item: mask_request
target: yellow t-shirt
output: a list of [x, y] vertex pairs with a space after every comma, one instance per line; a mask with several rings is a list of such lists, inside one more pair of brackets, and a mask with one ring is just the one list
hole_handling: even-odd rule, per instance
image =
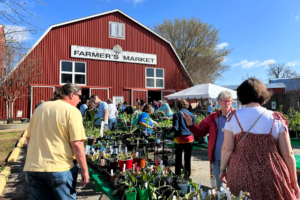
[[74, 166], [73, 162], [74, 156], [71, 145], [71, 141], [85, 140], [86, 138], [82, 121], [82, 116], [80, 112], [77, 108], [62, 100], [55, 101], [50, 101], [44, 103], [36, 109], [30, 121], [28, 128], [28, 133], [27, 137], [31, 137], [27, 151], [27, 156], [24, 171], [47, 172], [61, 172], [69, 170]]

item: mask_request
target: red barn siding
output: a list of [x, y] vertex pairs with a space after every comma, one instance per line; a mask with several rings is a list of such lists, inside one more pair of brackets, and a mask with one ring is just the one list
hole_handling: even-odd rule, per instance
[[[52, 28], [30, 53], [29, 56], [35, 56], [37, 60], [42, 61], [39, 63], [40, 71], [46, 75], [42, 80], [38, 80], [30, 84], [53, 85], [60, 85], [60, 61], [64, 60], [71, 61], [77, 61], [86, 62], [86, 74], [87, 86], [93, 88], [93, 86], [102, 87], [111, 87], [110, 92], [110, 99], [114, 96], [124, 96], [124, 101], [131, 102], [131, 91], [123, 88], [146, 88], [145, 71], [146, 67], [159, 68], [164, 68], [165, 86], [165, 90], [185, 89], [192, 85], [185, 77], [184, 69], [169, 44], [121, 13], [116, 11], [112, 13], [56, 27]], [[85, 46], [90, 47], [109, 49], [116, 45], [120, 45], [125, 51], [153, 54], [157, 54], [157, 65], [151, 65], [128, 63], [106, 61], [76, 58], [70, 58], [71, 45]], [[125, 23], [125, 39], [119, 39], [109, 38], [109, 21]], [[102, 98], [108, 98], [103, 90], [97, 90]], [[29, 117], [29, 112], [25, 112], [24, 115]], [[91, 91], [90, 95], [94, 94]]]
[[141, 99], [145, 101], [146, 103], [147, 101], [147, 91], [137, 91], [133, 90], [132, 92], [133, 96], [131, 97], [133, 97], [131, 102], [128, 102], [132, 105], [135, 106], [135, 103], [136, 99]]
[[90, 89], [90, 95], [97, 95], [101, 100], [106, 102], [109, 97], [108, 94], [108, 92], [109, 94], [108, 89]]
[[33, 87], [32, 90], [32, 113], [34, 113], [35, 109], [35, 107], [41, 100], [48, 101], [52, 98], [53, 98], [53, 94], [55, 90], [55, 88], [53, 87]]

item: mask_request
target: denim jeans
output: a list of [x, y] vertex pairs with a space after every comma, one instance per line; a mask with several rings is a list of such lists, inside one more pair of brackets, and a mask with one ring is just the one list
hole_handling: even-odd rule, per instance
[[215, 160], [214, 161], [212, 165], [212, 174], [215, 176], [217, 184], [217, 185], [219, 191], [221, 187], [224, 187], [224, 183], [219, 179], [220, 169], [220, 167], [221, 161]]
[[31, 195], [31, 200], [57, 200], [76, 199], [76, 185], [78, 173], [78, 167], [74, 166], [73, 168], [67, 171], [61, 172], [35, 172], [25, 171], [25, 178], [29, 188]]
[[116, 127], [117, 122], [116, 118], [110, 118], [112, 119], [108, 119], [108, 126], [109, 130], [115, 130], [115, 125]]
[[190, 177], [191, 173], [191, 155], [193, 147], [193, 141], [192, 143], [180, 144], [176, 144], [175, 142], [175, 173], [176, 175], [180, 175], [181, 174], [182, 160], [182, 153], [184, 150], [184, 167], [188, 172]]

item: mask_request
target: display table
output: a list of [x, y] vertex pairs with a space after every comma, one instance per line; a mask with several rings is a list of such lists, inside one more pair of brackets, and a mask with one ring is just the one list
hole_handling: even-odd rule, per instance
[[300, 140], [297, 136], [297, 138], [293, 138], [289, 139], [291, 140], [291, 144], [293, 148], [295, 146], [300, 147]]
[[88, 165], [89, 174], [90, 178], [90, 181], [93, 181], [95, 185], [95, 190], [96, 192], [100, 192], [102, 193], [99, 199], [101, 199], [103, 195], [104, 194], [108, 196], [110, 200], [118, 200], [122, 199], [118, 196], [114, 196], [113, 193], [113, 189], [109, 182], [106, 181], [102, 178], [100, 173], [96, 170], [94, 170]]

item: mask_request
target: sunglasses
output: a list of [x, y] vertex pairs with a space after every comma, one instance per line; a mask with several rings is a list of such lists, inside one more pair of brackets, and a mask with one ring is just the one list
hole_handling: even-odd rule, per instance
[[81, 95], [74, 93], [74, 95], [77, 95], [81, 100], [82, 95]]

